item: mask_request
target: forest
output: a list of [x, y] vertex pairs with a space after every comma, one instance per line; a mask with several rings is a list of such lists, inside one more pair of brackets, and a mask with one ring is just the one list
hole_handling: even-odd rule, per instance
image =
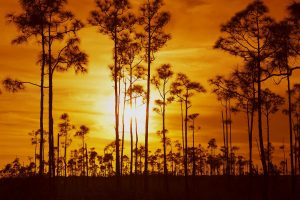
[[[183, 70], [176, 72], [170, 63], [157, 65], [158, 55], [172, 37], [165, 28], [172, 19], [171, 13], [167, 11], [163, 0], [150, 0], [140, 1], [137, 10], [129, 0], [95, 0], [94, 6], [85, 22], [78, 19], [75, 14], [68, 9], [68, 0], [19, 0], [20, 12], [5, 13], [8, 24], [17, 28], [19, 35], [11, 37], [13, 45], [25, 45], [29, 42], [35, 42], [40, 52], [35, 61], [39, 67], [40, 80], [32, 82], [19, 77], [8, 77], [2, 81], [0, 93], [13, 93], [26, 92], [27, 87], [37, 87], [39, 91], [39, 121], [38, 128], [27, 135], [35, 154], [30, 156], [28, 164], [17, 158], [0, 170], [0, 192], [7, 199], [170, 199], [299, 199], [300, 193], [300, 83], [291, 84], [295, 77], [295, 73], [299, 69], [300, 43], [300, 2], [291, 2], [285, 11], [286, 17], [278, 21], [271, 17], [267, 6], [263, 0], [254, 0], [221, 24], [219, 37], [212, 48], [229, 56], [238, 58], [242, 61], [230, 74], [207, 77], [209, 89], [197, 80], [192, 80]], [[114, 140], [107, 144], [101, 152], [86, 142], [91, 128], [84, 124], [75, 124], [72, 116], [66, 112], [61, 114], [58, 120], [53, 117], [55, 94], [55, 74], [73, 70], [77, 74], [88, 74], [90, 58], [81, 47], [81, 41], [78, 32], [92, 26], [97, 32], [111, 40], [112, 64], [107, 67], [112, 85], [114, 116]], [[213, 135], [203, 146], [194, 137], [201, 129], [196, 122], [201, 113], [195, 113], [190, 110], [198, 95], [204, 96], [208, 93], [213, 93], [218, 102], [220, 121], [216, 122], [216, 126], [220, 127], [221, 141], [217, 141]], [[282, 144], [279, 148], [280, 152], [279, 159], [274, 159], [275, 150], [270, 129], [272, 116], [281, 112], [288, 118], [288, 145]], [[240, 147], [232, 141], [233, 128], [233, 117], [237, 112], [247, 119], [247, 156], [239, 153]], [[177, 123], [181, 133], [180, 140], [169, 136], [167, 119], [170, 105], [176, 104], [180, 119]], [[149, 145], [151, 118], [151, 112], [159, 116], [161, 128], [155, 133], [160, 140], [154, 148]], [[145, 120], [143, 125], [136, 112], [142, 105], [145, 110]], [[277, 94], [272, 88], [283, 84], [285, 88], [285, 96]], [[129, 141], [126, 142], [125, 126], [129, 128]], [[144, 138], [140, 134], [139, 125], [145, 127]], [[258, 151], [259, 158], [254, 158], [254, 151]], [[275, 83], [272, 85], [265, 83], [271, 80]], [[74, 148], [74, 143], [79, 144], [80, 148]], [[18, 190], [17, 194], [12, 194], [14, 190]], [[153, 109], [151, 105], [152, 99], [154, 103]]]

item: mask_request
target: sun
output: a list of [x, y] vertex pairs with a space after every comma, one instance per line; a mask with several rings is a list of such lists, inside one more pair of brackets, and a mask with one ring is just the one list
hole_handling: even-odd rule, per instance
[[[125, 140], [130, 139], [130, 120], [132, 117], [132, 125], [134, 136], [136, 132], [136, 128], [137, 128], [138, 134], [144, 134], [145, 129], [146, 107], [145, 103], [140, 99], [137, 99], [137, 101], [134, 100], [131, 109], [129, 102], [125, 102], [125, 110], [124, 107], [124, 103], [122, 98], [120, 99], [119, 116], [119, 132], [121, 136], [123, 129], [123, 110], [124, 112], [124, 124]], [[93, 110], [95, 110], [101, 113], [101, 115], [97, 122], [98, 124], [99, 122], [101, 126], [105, 125], [105, 126], [109, 132], [111, 129], [107, 127], [114, 127], [115, 123], [115, 119], [114, 112], [115, 108], [114, 101], [114, 96], [112, 95], [104, 98], [105, 99], [102, 98], [103, 101], [94, 101]], [[151, 105], [150, 108], [151, 110]]]
[[[139, 132], [144, 132], [144, 128], [146, 113], [145, 111], [146, 109], [145, 103], [144, 105], [143, 102], [139, 102], [138, 100], [137, 105], [133, 104], [132, 108], [129, 107], [131, 106], [127, 104], [125, 107], [124, 118], [124, 122], [126, 126], [125, 132], [129, 132], [130, 130], [130, 120], [132, 117], [132, 124], [134, 133], [136, 128], [137, 128]], [[121, 124], [122, 122], [123, 108], [120, 107], [120, 114]]]

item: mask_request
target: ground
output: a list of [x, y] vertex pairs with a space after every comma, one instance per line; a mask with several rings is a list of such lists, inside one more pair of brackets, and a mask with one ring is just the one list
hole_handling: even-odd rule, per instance
[[225, 199], [236, 200], [242, 199], [251, 200], [277, 200], [300, 199], [300, 177], [294, 178], [294, 191], [293, 193], [292, 180], [290, 176], [275, 176], [266, 178], [261, 176], [252, 177], [244, 176], [211, 176], [189, 177], [187, 187], [186, 186], [186, 181], [184, 177], [168, 177], [167, 180], [162, 176], [148, 176], [148, 187], [144, 186], [145, 180], [141, 175], [136, 177], [121, 177], [118, 183], [115, 177], [108, 178], [88, 177], [70, 177], [66, 178], [60, 177], [52, 179], [36, 177], [26, 178], [16, 178], [0, 179], [0, 199], [3, 200], [55, 200], [116, 200], [161, 200], [165, 199], [176, 200], [190, 199], [219, 200]]

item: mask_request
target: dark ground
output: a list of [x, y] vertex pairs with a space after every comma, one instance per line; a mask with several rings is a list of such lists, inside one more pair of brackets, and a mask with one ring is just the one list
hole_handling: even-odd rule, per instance
[[46, 200], [50, 199], [61, 200], [112, 200], [116, 199], [125, 200], [161, 200], [166, 199], [175, 200], [190, 199], [192, 200], [197, 199], [209, 200], [214, 199], [223, 200], [221, 199], [240, 200], [287, 200], [291, 199], [300, 200], [300, 177], [295, 177], [295, 183], [294, 196], [292, 196], [292, 179], [288, 176], [275, 176], [266, 178], [261, 176], [251, 177], [243, 176], [239, 177], [213, 176], [203, 176], [194, 178], [190, 177], [188, 184], [188, 192], [186, 192], [184, 177], [168, 177], [168, 187], [166, 187], [164, 176], [148, 176], [148, 193], [145, 192], [144, 179], [141, 175], [140, 177], [122, 177], [119, 184], [121, 189], [116, 188], [117, 183], [116, 178], [69, 177], [67, 178], [57, 178], [51, 182], [50, 179], [34, 177], [30, 178], [20, 178], [0, 179], [0, 200]]

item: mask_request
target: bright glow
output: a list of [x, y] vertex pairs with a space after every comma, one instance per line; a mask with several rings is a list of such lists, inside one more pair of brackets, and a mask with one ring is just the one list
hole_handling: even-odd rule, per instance
[[[135, 118], [136, 118], [138, 134], [140, 135], [144, 135], [145, 125], [145, 121], [146, 113], [145, 115], [146, 106], [141, 99], [137, 99], [136, 108], [135, 107], [135, 101], [133, 101], [132, 109], [131, 110], [129, 102], [126, 102], [124, 116], [124, 132], [125, 140], [130, 140], [130, 119], [132, 116], [132, 130], [135, 138], [136, 128]], [[110, 96], [100, 101], [95, 101], [94, 106], [94, 110], [103, 114], [105, 118], [97, 122], [105, 129], [104, 133], [112, 133], [99, 136], [100, 137], [104, 137], [114, 139], [113, 129], [111, 128], [115, 126], [115, 119], [114, 112], [115, 108], [114, 101], [114, 96]], [[122, 123], [122, 119], [124, 104], [122, 97], [120, 100], [119, 129], [120, 137], [121, 137], [123, 129]], [[151, 105], [150, 108], [151, 110]], [[150, 126], [151, 128], [151, 123]]]

